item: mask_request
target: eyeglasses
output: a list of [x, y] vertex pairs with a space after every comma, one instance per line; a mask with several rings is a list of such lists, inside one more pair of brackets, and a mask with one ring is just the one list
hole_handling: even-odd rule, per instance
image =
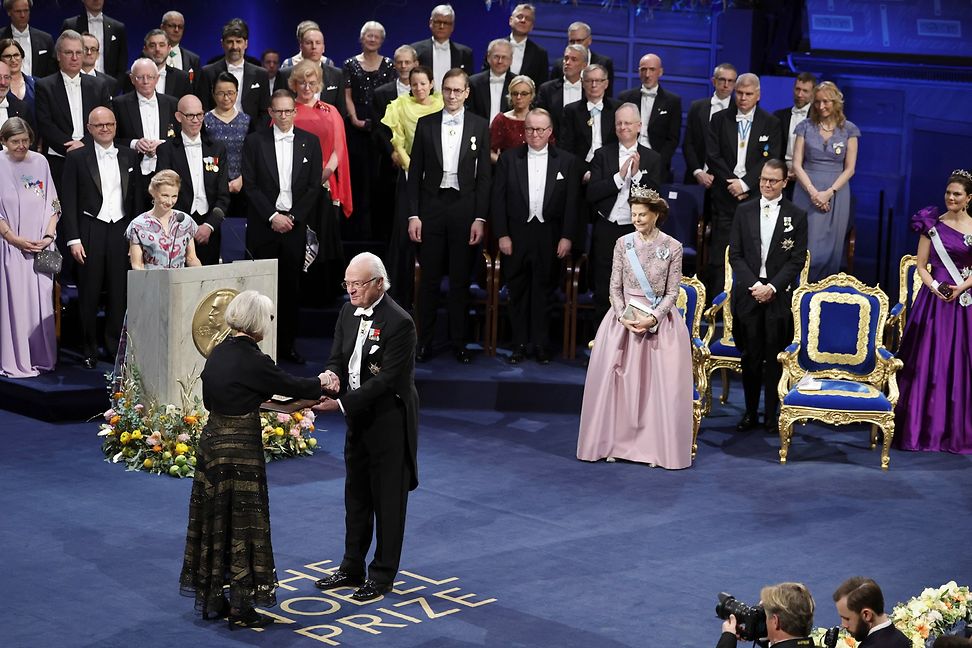
[[239, 93], [236, 89], [231, 91], [220, 91], [214, 92], [214, 96], [218, 98], [227, 98], [235, 96]]
[[466, 88], [453, 88], [443, 87], [441, 91], [443, 95], [457, 95], [461, 94], [466, 91]]
[[184, 24], [164, 23], [164, 27], [175, 30], [183, 30], [184, 28]]
[[784, 182], [785, 178], [776, 179], [770, 178], [760, 177], [758, 181], [762, 184], [766, 184], [772, 186], [774, 186], [779, 183]]
[[582, 81], [585, 83], [596, 84], [607, 83], [608, 80], [605, 78], [587, 78]]
[[181, 113], [184, 117], [190, 121], [202, 121], [205, 114], [201, 112], [199, 113]]
[[108, 130], [112, 129], [116, 127], [116, 122], [109, 122], [107, 123], [89, 123], [88, 126], [95, 129], [102, 130]]
[[0, 55], [0, 59], [5, 60], [17, 60], [22, 58], [22, 55], [18, 52], [13, 53]]
[[316, 87], [320, 83], [315, 80], [305, 81], [298, 83], [298, 86], [304, 88], [312, 88]]
[[731, 78], [722, 77], [718, 77], [714, 80], [718, 83], [724, 85], [731, 85], [735, 84], [736, 80], [737, 79]]
[[93, 46], [91, 47], [84, 47], [83, 49], [83, 53], [85, 54], [89, 54], [96, 53], [100, 51], [100, 46]]
[[527, 97], [533, 95], [533, 91], [511, 91], [510, 94], [511, 97]]
[[453, 25], [455, 21], [437, 20], [433, 20], [431, 24], [435, 27], [448, 27]]
[[355, 290], [359, 289], [376, 280], [382, 277], [374, 277], [366, 281], [342, 281], [340, 285], [343, 290], [347, 290], [351, 289]]
[[540, 135], [546, 131], [551, 127], [524, 127], [524, 130], [527, 135]]
[[137, 82], [154, 81], [158, 79], [158, 75], [157, 74], [153, 75], [138, 75], [132, 77]]
[[276, 110], [270, 109], [269, 111], [272, 116], [280, 117], [289, 116], [295, 114], [296, 110], [294, 109], [290, 109]]

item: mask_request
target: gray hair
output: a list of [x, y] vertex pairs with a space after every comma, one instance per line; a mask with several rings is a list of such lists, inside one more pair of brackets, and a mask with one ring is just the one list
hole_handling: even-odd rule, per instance
[[11, 138], [23, 134], [27, 134], [31, 144], [34, 144], [34, 134], [29, 124], [25, 119], [16, 116], [7, 119], [0, 128], [0, 141], [5, 142]]
[[270, 328], [274, 311], [274, 306], [272, 301], [269, 297], [254, 290], [247, 290], [240, 293], [231, 301], [224, 314], [224, 320], [231, 329], [253, 336], [264, 337]]
[[582, 56], [586, 61], [589, 56], [589, 51], [585, 46], [578, 43], [570, 44], [565, 47], [565, 53], [570, 50], [574, 51], [582, 55]]
[[163, 24], [172, 18], [178, 17], [183, 19], [184, 22], [185, 20], [184, 16], [181, 12], [173, 10], [169, 10], [164, 13], [162, 17], [162, 22]]
[[57, 39], [55, 45], [56, 52], [60, 53], [63, 41], [70, 40], [81, 42], [83, 47], [83, 40], [81, 34], [74, 30], [68, 29], [63, 31]]
[[391, 287], [391, 283], [386, 269], [381, 259], [376, 255], [370, 252], [362, 252], [351, 259], [349, 267], [359, 262], [365, 263], [371, 268], [371, 272], [374, 276], [383, 278], [382, 292], [387, 292]]
[[585, 79], [587, 75], [591, 72], [600, 70], [607, 78], [608, 72], [604, 66], [599, 64], [590, 64], [584, 68], [581, 72], [581, 79]]
[[758, 90], [760, 87], [760, 79], [756, 74], [750, 73], [745, 73], [738, 76], [736, 82], [736, 87], [753, 87]]
[[394, 56], [397, 56], [402, 53], [406, 53], [410, 54], [413, 60], [417, 61], [418, 57], [417, 52], [413, 46], [405, 44], [407, 45], [402, 45], [395, 49]]
[[381, 35], [383, 41], [386, 37], [386, 31], [384, 27], [380, 22], [371, 20], [364, 23], [361, 28], [359, 36], [359, 39], [363, 39], [366, 33], [371, 30], [378, 31]]
[[498, 38], [493, 40], [489, 43], [487, 52], [487, 56], [491, 55], [496, 47], [502, 46], [508, 48], [512, 55], [512, 44], [508, 38]]
[[153, 71], [157, 71], [158, 67], [155, 62], [151, 59], [146, 57], [142, 57], [135, 59], [132, 64], [130, 70], [129, 69], [130, 74], [134, 74], [135, 67], [139, 64], [145, 63], [151, 65]]
[[431, 12], [430, 19], [434, 18], [436, 16], [443, 16], [450, 17], [455, 19], [455, 12], [453, 8], [450, 4], [441, 4], [434, 7]]
[[586, 23], [579, 21], [575, 21], [568, 26], [568, 33], [575, 30], [579, 29], [585, 31], [588, 37], [591, 36], [592, 32], [591, 27]]
[[[14, 4], [17, 0], [4, 0], [3, 4], [4, 10], [9, 12]], [[28, 8], [32, 10], [33, 4], [33, 0], [28, 0]]]
[[629, 109], [633, 110], [635, 114], [638, 117], [639, 121], [641, 117], [640, 112], [640, 106], [632, 102], [626, 102], [617, 107], [615, 111], [615, 116], [623, 109]]

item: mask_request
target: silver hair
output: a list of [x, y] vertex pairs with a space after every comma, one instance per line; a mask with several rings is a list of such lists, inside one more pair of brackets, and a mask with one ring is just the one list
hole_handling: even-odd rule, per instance
[[743, 86], [746, 87], [754, 87], [758, 90], [760, 87], [760, 79], [756, 74], [750, 73], [745, 73], [738, 76], [736, 82], [736, 88]]
[[184, 22], [185, 20], [184, 16], [181, 12], [173, 10], [169, 10], [164, 13], [162, 17], [162, 22], [163, 24], [171, 18], [176, 17], [182, 18]]
[[607, 78], [608, 75], [607, 70], [603, 65], [597, 64], [590, 64], [584, 68], [581, 72], [581, 79], [585, 79], [587, 75], [591, 72], [598, 70], [604, 73]]
[[25, 119], [16, 116], [7, 119], [0, 128], [0, 141], [6, 142], [9, 139], [18, 135], [27, 134], [31, 144], [34, 144], [34, 134], [29, 124]]
[[590, 37], [592, 33], [591, 27], [586, 23], [579, 21], [575, 21], [568, 26], [568, 33], [575, 30], [580, 29], [585, 31], [588, 37]]
[[450, 17], [455, 19], [455, 12], [453, 8], [450, 4], [441, 4], [434, 7], [431, 12], [430, 19], [434, 18], [436, 16], [443, 16]]
[[568, 50], [575, 51], [582, 55], [585, 61], [589, 56], [589, 51], [585, 46], [578, 43], [574, 44], [570, 44], [565, 47], [565, 55]]
[[55, 51], [59, 53], [60, 52], [63, 41], [68, 40], [74, 40], [83, 43], [82, 35], [75, 30], [67, 29], [62, 32], [57, 39], [55, 45]]
[[487, 56], [491, 55], [496, 47], [503, 46], [508, 47], [512, 54], [512, 44], [508, 38], [498, 38], [493, 40], [489, 43], [487, 52]]
[[359, 39], [363, 39], [366, 33], [371, 30], [378, 31], [381, 35], [383, 41], [386, 37], [386, 31], [384, 27], [380, 22], [371, 20], [364, 23], [361, 28], [359, 36]]
[[272, 301], [269, 297], [254, 290], [247, 290], [240, 293], [231, 301], [224, 314], [224, 319], [227, 325], [233, 330], [257, 337], [264, 337], [270, 328], [274, 311], [274, 306]]
[[382, 278], [382, 292], [386, 292], [391, 288], [391, 283], [386, 269], [381, 259], [375, 254], [368, 252], [362, 252], [351, 259], [349, 267], [359, 262], [367, 264], [370, 268], [373, 275]]
[[641, 117], [640, 112], [640, 106], [632, 102], [626, 102], [617, 107], [615, 114], [616, 115], [623, 109], [629, 109], [633, 110], [635, 114], [638, 117], [639, 121]]
[[136, 66], [141, 63], [146, 63], [151, 65], [153, 70], [156, 71], [159, 69], [155, 62], [151, 59], [146, 57], [140, 57], [133, 62], [129, 71], [132, 75]]
[[413, 60], [417, 61], [418, 59], [417, 51], [410, 45], [402, 45], [394, 50], [394, 56], [398, 56], [402, 52], [410, 54]]

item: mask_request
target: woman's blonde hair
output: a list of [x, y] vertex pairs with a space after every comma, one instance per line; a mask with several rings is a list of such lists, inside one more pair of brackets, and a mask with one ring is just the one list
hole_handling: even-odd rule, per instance
[[527, 85], [530, 89], [531, 93], [536, 97], [536, 85], [532, 78], [526, 75], [516, 75], [510, 82], [507, 91], [507, 99], [512, 105], [512, 88], [518, 85]]
[[846, 119], [844, 111], [844, 95], [832, 81], [824, 81], [816, 86], [812, 92], [813, 99], [809, 113], [809, 117], [812, 123], [816, 124], [820, 124], [820, 117], [816, 105], [816, 98], [819, 93], [825, 93], [827, 98], [832, 100], [833, 104], [833, 112], [835, 127], [840, 129], [845, 125]]
[[174, 170], [166, 169], [156, 173], [150, 181], [149, 188], [149, 193], [155, 193], [161, 186], [172, 186], [178, 190], [181, 185], [181, 177]]
[[308, 59], [304, 59], [295, 66], [292, 70], [288, 81], [288, 85], [292, 92], [297, 93], [300, 84], [309, 77], [314, 77], [319, 86], [322, 84], [323, 76], [323, 72], [320, 63]]

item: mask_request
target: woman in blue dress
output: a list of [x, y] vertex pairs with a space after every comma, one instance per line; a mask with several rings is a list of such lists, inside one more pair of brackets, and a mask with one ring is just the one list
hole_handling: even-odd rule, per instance
[[245, 207], [242, 203], [241, 193], [243, 185], [242, 172], [242, 151], [245, 138], [252, 128], [250, 115], [236, 109], [236, 101], [239, 90], [237, 78], [228, 72], [221, 72], [216, 79], [213, 90], [214, 108], [205, 114], [204, 127], [208, 135], [213, 139], [224, 144], [226, 148], [227, 164], [227, 176], [231, 200], [230, 216], [245, 216]]
[[843, 95], [834, 83], [827, 81], [814, 88], [812, 105], [808, 117], [796, 127], [793, 157], [793, 169], [798, 181], [794, 191], [793, 202], [808, 213], [808, 248], [811, 255], [809, 281], [817, 281], [839, 271], [851, 214], [849, 183], [855, 172], [860, 130], [844, 116]]

